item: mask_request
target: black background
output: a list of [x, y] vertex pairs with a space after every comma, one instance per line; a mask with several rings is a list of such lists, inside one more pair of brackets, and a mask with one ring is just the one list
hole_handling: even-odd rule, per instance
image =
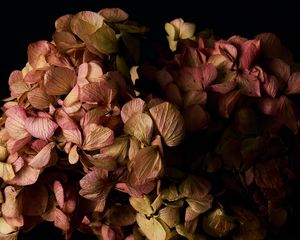
[[0, 93], [1, 99], [8, 96], [8, 90], [7, 81], [10, 72], [15, 69], [21, 69], [26, 63], [26, 52], [28, 44], [42, 39], [50, 40], [54, 31], [54, 22], [58, 17], [68, 13], [76, 13], [82, 10], [90, 10], [97, 11], [104, 7], [121, 7], [129, 13], [131, 18], [138, 21], [152, 29], [150, 34], [158, 39], [164, 40], [164, 23], [177, 17], [181, 17], [185, 20], [197, 23], [198, 31], [207, 28], [213, 28], [216, 34], [223, 38], [236, 34], [250, 38], [261, 32], [275, 32], [282, 40], [293, 52], [296, 60], [300, 61], [300, 16], [296, 1], [238, 1], [184, 0], [180, 1], [174, 0], [147, 1], [121, 0], [63, 0], [41, 1], [35, 0], [19, 1], [9, 0], [1, 3], [0, 8], [0, 81], [1, 84]]
[[[27, 60], [27, 47], [29, 43], [44, 39], [50, 41], [54, 30], [54, 21], [60, 16], [70, 13], [74, 14], [82, 10], [88, 10], [97, 11], [105, 7], [119, 7], [130, 13], [130, 18], [136, 20], [144, 25], [148, 26], [151, 30], [150, 34], [157, 40], [164, 41], [164, 23], [172, 20], [177, 17], [182, 17], [184, 20], [197, 23], [197, 30], [201, 30], [205, 28], [212, 28], [217, 35], [223, 38], [226, 38], [232, 35], [240, 35], [250, 38], [261, 32], [273, 32], [279, 36], [283, 42], [293, 53], [296, 61], [300, 62], [300, 12], [298, 7], [296, 1], [241, 1], [237, 2], [233, 1], [187, 0], [178, 1], [174, 0], [146, 1], [142, 0], [138, 1], [128, 0], [62, 0], [42, 1], [34, 0], [15, 1], [9, 0], [0, 4], [0, 99], [7, 97], [9, 93], [7, 83], [10, 72], [15, 69], [22, 69]], [[21, 239], [59, 239], [59, 231], [55, 231], [45, 224], [40, 227], [40, 230], [33, 233], [24, 235]]]

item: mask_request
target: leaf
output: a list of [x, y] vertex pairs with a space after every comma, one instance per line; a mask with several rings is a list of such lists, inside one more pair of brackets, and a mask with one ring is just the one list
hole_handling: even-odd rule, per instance
[[141, 229], [148, 239], [159, 240], [165, 240], [167, 239], [167, 235], [169, 231], [170, 230], [167, 231], [159, 221], [153, 217], [149, 219], [148, 219], [142, 214], [138, 213], [136, 217], [137, 223], [138, 225]]
[[0, 162], [0, 178], [2, 178], [4, 182], [8, 181], [14, 178], [15, 176], [14, 170], [13, 169], [12, 164], [3, 162]]
[[69, 69], [70, 68], [58, 67], [51, 67], [46, 73], [44, 77], [44, 82], [45, 90], [48, 95], [64, 95], [69, 93], [74, 86], [75, 84], [75, 73], [74, 71]]
[[140, 57], [140, 48], [141, 48], [139, 39], [138, 38], [123, 31], [122, 33], [121, 31], [121, 36], [124, 44], [128, 50], [128, 51], [130, 55], [133, 59], [136, 65], [137, 64], [138, 64]]
[[151, 118], [148, 114], [144, 113], [138, 113], [134, 115], [128, 120], [127, 121], [124, 126], [124, 132], [135, 137], [140, 141], [148, 145], [149, 145], [152, 137], [153, 129], [153, 122]]
[[106, 21], [111, 22], [120, 22], [124, 21], [128, 19], [128, 14], [126, 12], [119, 8], [105, 8], [97, 13], [104, 17]]
[[33, 107], [37, 109], [42, 110], [49, 108], [50, 104], [53, 104], [55, 100], [55, 98], [46, 94], [46, 92], [40, 88], [36, 88], [28, 92], [27, 97], [29, 102]]
[[122, 120], [124, 123], [134, 115], [138, 113], [142, 113], [144, 112], [146, 108], [146, 104], [142, 99], [138, 98], [135, 98], [131, 100], [124, 104], [121, 110], [121, 116]]
[[133, 208], [138, 212], [145, 215], [150, 216], [154, 211], [152, 207], [151, 208], [151, 203], [149, 199], [145, 194], [143, 197], [130, 197], [129, 200], [130, 203]]
[[33, 137], [41, 139], [46, 140], [50, 139], [53, 135], [58, 125], [50, 119], [49, 118], [35, 117], [27, 117], [25, 121], [25, 127], [26, 129]]
[[78, 13], [74, 16], [73, 17], [70, 22], [70, 26], [72, 30], [73, 33], [77, 35], [80, 39], [84, 41], [86, 38], [98, 30], [103, 24], [103, 20], [104, 18], [100, 15], [94, 12], [88, 11], [83, 11]]
[[101, 149], [101, 148], [106, 146], [112, 144], [114, 140], [114, 132], [109, 128], [98, 125], [92, 123], [84, 127], [83, 132], [84, 135], [83, 150], [89, 150], [89, 151]]
[[160, 133], [163, 138], [166, 145], [171, 147], [180, 144], [183, 139], [185, 135], [184, 120], [180, 113], [175, 106], [167, 102], [166, 102], [159, 104], [149, 109], [149, 110], [154, 121]]
[[28, 165], [34, 168], [39, 169], [46, 167], [50, 162], [52, 157], [53, 157], [53, 150], [55, 147], [55, 143], [53, 142], [51, 142], [45, 146], [29, 163]]
[[288, 80], [288, 84], [286, 89], [285, 92], [287, 94], [299, 94], [300, 92], [300, 72], [296, 72], [292, 73]]
[[108, 55], [110, 54], [117, 53], [118, 51], [118, 42], [116, 36], [116, 34], [113, 29], [108, 26], [104, 25], [101, 27], [95, 32], [90, 36], [90, 44], [97, 50], [101, 53]]

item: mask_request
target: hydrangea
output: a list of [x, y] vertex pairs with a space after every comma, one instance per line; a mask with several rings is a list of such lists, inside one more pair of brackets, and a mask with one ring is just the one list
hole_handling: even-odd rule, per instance
[[128, 14], [120, 9], [103, 9], [99, 12], [84, 11], [73, 15], [65, 15], [56, 20], [53, 41], [39, 41], [28, 46], [28, 62], [23, 69], [13, 71], [9, 77], [10, 97], [6, 98], [0, 123], [0, 239], [17, 239], [18, 232], [28, 230], [43, 221], [53, 222], [56, 227], [61, 229], [66, 239], [70, 239], [75, 229], [107, 240], [136, 239], [164, 240], [173, 239], [205, 239], [209, 237], [231, 237], [235, 239], [262, 239], [276, 235], [280, 227], [284, 227], [294, 210], [289, 203], [295, 194], [296, 175], [295, 162], [299, 157], [299, 108], [296, 97], [300, 92], [300, 74], [289, 53], [276, 36], [270, 33], [263, 33], [250, 40], [239, 36], [233, 36], [226, 40], [216, 38], [208, 31], [196, 33], [196, 26], [179, 18], [165, 24], [170, 51], [161, 51], [156, 60], [140, 62], [140, 43], [148, 29], [128, 19]]

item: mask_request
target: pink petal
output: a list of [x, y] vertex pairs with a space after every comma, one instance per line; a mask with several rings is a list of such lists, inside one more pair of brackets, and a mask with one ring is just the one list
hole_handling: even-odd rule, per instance
[[244, 74], [239, 74], [237, 77], [237, 83], [239, 84], [240, 90], [241, 93], [247, 96], [254, 97], [259, 97], [261, 96], [260, 89], [260, 83], [258, 79], [254, 76], [246, 72], [242, 73]]
[[273, 115], [273, 116], [277, 114], [279, 110], [279, 103], [277, 98], [275, 99], [268, 97], [264, 97], [260, 99], [259, 103], [259, 107], [262, 113], [266, 114], [267, 115]]
[[104, 127], [100, 125], [92, 124], [88, 124], [90, 125], [85, 126], [83, 132], [84, 132], [84, 136], [83, 149], [86, 150], [96, 150], [100, 149], [105, 146], [112, 144], [114, 139], [114, 134], [112, 130], [106, 127]]
[[15, 71], [12, 71], [9, 77], [9, 81], [8, 79], [9, 86], [10, 86], [15, 83], [18, 82], [22, 82], [23, 80], [23, 76], [22, 71], [17, 70], [13, 70]]
[[41, 82], [43, 79], [45, 72], [44, 70], [32, 70], [28, 72], [24, 78], [24, 82], [30, 84]]
[[67, 68], [61, 67], [51, 67], [46, 73], [44, 77], [44, 84], [46, 93], [50, 95], [63, 95], [68, 94], [75, 84], [75, 72]]
[[173, 83], [169, 83], [164, 89], [165, 95], [166, 100], [171, 102], [179, 107], [183, 106], [182, 105], [183, 100], [181, 94], [181, 93], [177, 85]]
[[215, 92], [223, 94], [225, 94], [233, 90], [236, 86], [237, 85], [235, 81], [229, 81], [227, 82], [211, 85], [209, 89], [209, 90]]
[[232, 63], [237, 57], [237, 50], [235, 46], [231, 44], [226, 41], [222, 40], [216, 42], [214, 47], [215, 49], [213, 53], [214, 55], [216, 54], [220, 54], [226, 56]]
[[55, 146], [55, 144], [56, 143], [52, 142], [48, 144], [29, 162], [29, 166], [34, 167], [32, 168], [40, 169], [48, 165], [51, 159], [52, 152]]
[[122, 120], [124, 123], [129, 119], [135, 114], [138, 113], [143, 113], [146, 107], [146, 103], [141, 99], [139, 98], [135, 98], [131, 100], [130, 101], [123, 105], [121, 112], [121, 116]]
[[10, 182], [9, 180], [9, 184], [14, 184], [20, 186], [24, 186], [34, 184], [37, 180], [39, 176], [40, 172], [40, 170], [25, 165], [16, 175]]
[[239, 91], [233, 91], [221, 96], [221, 98], [219, 100], [219, 112], [222, 117], [229, 118], [230, 115], [234, 107], [240, 98], [241, 95]]
[[241, 69], [249, 69], [255, 59], [258, 55], [260, 50], [260, 41], [258, 40], [246, 40], [241, 46], [240, 52], [239, 65]]
[[59, 181], [55, 180], [57, 181], [54, 181], [53, 187], [53, 191], [55, 195], [55, 197], [60, 208], [63, 208], [65, 200], [64, 199], [64, 190], [62, 185]]
[[65, 213], [63, 213], [60, 209], [56, 208], [55, 210], [54, 225], [55, 226], [61, 229], [65, 232], [69, 230], [70, 228], [70, 222], [68, 218]]
[[262, 86], [263, 86], [264, 89], [267, 94], [273, 98], [275, 98], [277, 94], [278, 90], [278, 81], [276, 77], [272, 75], [270, 75], [269, 78], [266, 79]]
[[31, 141], [32, 137], [33, 136], [29, 135], [24, 138], [20, 139], [12, 139], [12, 138], [8, 140], [7, 145], [7, 149], [10, 154], [13, 154], [17, 152], [22, 149], [25, 145]]
[[50, 52], [50, 43], [46, 41], [40, 41], [33, 43], [28, 46], [27, 55], [28, 53], [28, 61], [30, 65], [34, 68], [38, 67], [38, 63], [41, 56], [45, 56], [46, 54]]
[[31, 148], [37, 152], [41, 151], [47, 144], [48, 142], [44, 140], [41, 139], [38, 139], [34, 140], [31, 144]]
[[51, 120], [47, 118], [35, 117], [30, 117], [25, 120], [25, 127], [26, 129], [33, 137], [41, 139], [46, 140], [50, 139], [53, 135], [55, 131], [58, 126], [56, 123]]
[[15, 139], [21, 139], [27, 137], [28, 137], [28, 133], [26, 130], [25, 125], [25, 121], [27, 117], [26, 114], [25, 110], [21, 107], [20, 106], [17, 106], [9, 108], [6, 112], [5, 112], [8, 117], [5, 123], [5, 127], [7, 130], [10, 136]]
[[80, 95], [80, 101], [82, 102], [95, 103], [99, 103], [103, 105], [105, 105], [111, 103], [115, 97], [116, 93], [116, 92], [110, 85], [107, 81], [102, 80], [99, 82], [93, 82], [85, 85], [81, 88]]

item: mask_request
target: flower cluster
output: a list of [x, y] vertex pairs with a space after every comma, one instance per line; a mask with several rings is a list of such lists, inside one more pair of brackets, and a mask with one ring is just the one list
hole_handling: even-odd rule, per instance
[[[298, 135], [299, 123], [297, 96], [300, 92], [300, 73], [290, 54], [277, 37], [270, 33], [261, 34], [251, 41], [236, 35], [226, 40], [218, 40], [208, 31], [195, 34], [196, 25], [176, 19], [165, 25], [171, 51], [162, 51], [155, 61], [144, 63], [140, 62], [140, 43], [148, 29], [128, 19], [128, 14], [120, 9], [104, 9], [97, 13], [86, 11], [60, 17], [55, 23], [56, 31], [51, 42], [41, 40], [28, 46], [28, 62], [22, 70], [13, 71], [9, 77], [10, 97], [6, 98], [0, 123], [0, 239], [17, 239], [18, 232], [27, 230], [43, 221], [49, 221], [62, 230], [66, 239], [70, 239], [75, 229], [107, 240], [136, 239], [164, 240], [171, 239], [204, 239], [208, 236], [213, 237], [231, 236], [235, 239], [260, 239], [277, 234], [278, 228], [284, 226], [294, 210], [290, 203], [293, 196], [296, 179], [294, 164], [298, 157], [300, 144]], [[154, 93], [149, 93], [149, 89], [159, 89]]]

